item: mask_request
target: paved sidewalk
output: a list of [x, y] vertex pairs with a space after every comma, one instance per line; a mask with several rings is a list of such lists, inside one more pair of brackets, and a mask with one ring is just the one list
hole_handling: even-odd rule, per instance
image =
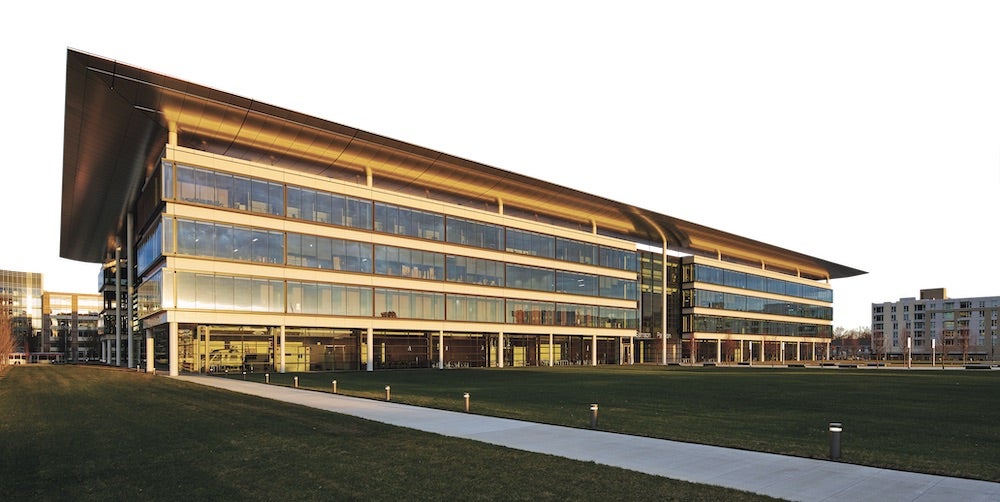
[[1000, 483], [888, 470], [842, 463], [685, 443], [591, 430], [541, 424], [419, 407], [225, 378], [204, 376], [181, 376], [176, 379], [271, 399], [279, 400], [393, 425], [519, 449], [608, 465], [675, 479], [739, 489], [789, 500], [812, 501], [1000, 501]]

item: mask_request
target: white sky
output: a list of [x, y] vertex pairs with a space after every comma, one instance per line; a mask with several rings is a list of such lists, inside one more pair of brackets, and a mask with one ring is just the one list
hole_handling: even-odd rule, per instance
[[835, 326], [868, 326], [870, 304], [918, 295], [921, 288], [946, 287], [952, 297], [1000, 295], [1000, 268], [996, 266], [1000, 171], [1000, 3], [992, 1], [741, 1], [493, 2], [304, 2], [221, 2], [184, 0], [167, 2], [6, 2], [0, 11], [4, 20], [0, 136], [4, 174], [0, 198], [5, 209], [0, 268], [42, 272], [47, 290], [91, 292], [96, 289], [98, 266], [58, 259], [66, 48], [72, 48], [504, 169], [514, 171], [868, 271], [868, 275], [835, 281]]

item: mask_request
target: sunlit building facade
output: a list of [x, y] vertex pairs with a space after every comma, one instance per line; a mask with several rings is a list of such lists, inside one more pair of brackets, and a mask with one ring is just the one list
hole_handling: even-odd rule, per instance
[[41, 352], [62, 354], [64, 361], [74, 363], [98, 360], [100, 355], [99, 340], [100, 314], [102, 310], [102, 301], [100, 295], [89, 294], [51, 292], [45, 291], [42, 296], [43, 327], [41, 345]]
[[[118, 328], [105, 331], [102, 354], [115, 353], [112, 364], [159, 367], [170, 372], [377, 370], [394, 368], [612, 364], [807, 359], [830, 341], [833, 300], [829, 280], [862, 271], [635, 207], [93, 56], [68, 51], [61, 256], [105, 264], [101, 280], [106, 318], [119, 319]], [[96, 180], [106, 180], [108, 197], [96, 201], [79, 192]]]
[[997, 344], [1000, 333], [1000, 296], [949, 298], [945, 287], [920, 290], [920, 297], [901, 298], [897, 301], [872, 304], [872, 352], [880, 357], [901, 359], [910, 356], [920, 360], [945, 358], [963, 360], [981, 360], [998, 361]]
[[42, 333], [42, 305], [43, 277], [41, 273], [4, 270], [0, 270], [0, 308], [4, 309], [11, 324], [11, 332], [16, 343], [15, 350], [27, 354], [41, 351]]

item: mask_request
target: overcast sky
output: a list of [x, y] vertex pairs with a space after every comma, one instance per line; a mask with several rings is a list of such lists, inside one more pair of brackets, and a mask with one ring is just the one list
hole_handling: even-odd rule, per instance
[[0, 195], [5, 212], [0, 268], [42, 272], [47, 291], [95, 292], [99, 267], [58, 258], [66, 50], [72, 48], [504, 169], [528, 175], [867, 271], [865, 276], [835, 280], [835, 325], [850, 328], [870, 324], [870, 304], [918, 295], [921, 288], [946, 287], [951, 297], [1000, 296], [998, 193], [1000, 182], [1000, 3], [991, 1], [804, 1], [494, 2], [190, 2], [8, 2], [3, 8], [0, 142], [5, 176]]

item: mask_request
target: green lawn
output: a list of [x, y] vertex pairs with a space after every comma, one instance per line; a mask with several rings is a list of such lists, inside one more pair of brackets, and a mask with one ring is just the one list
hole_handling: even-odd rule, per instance
[[[619, 469], [429, 434], [124, 370], [48, 365], [17, 367], [0, 376], [0, 500], [10, 500], [468, 500], [763, 500], [753, 494], [686, 483]], [[484, 385], [470, 390], [486, 395], [489, 383], [531, 376], [521, 371], [424, 372], [343, 375], [355, 387], [384, 385], [384, 377], [399, 381], [400, 398], [421, 388], [431, 394], [435, 385], [455, 387], [483, 377]], [[593, 375], [583, 371], [578, 377], [589, 381]], [[319, 382], [323, 375], [307, 375]]]
[[[337, 379], [339, 393], [384, 400], [386, 384], [390, 386], [393, 401], [452, 410], [464, 409], [463, 392], [470, 392], [471, 412], [568, 426], [589, 427], [589, 403], [599, 404], [599, 428], [611, 431], [824, 459], [829, 453], [828, 422], [843, 422], [842, 461], [866, 465], [1000, 481], [1000, 372], [989, 371], [766, 368], [622, 367], [599, 367], [427, 370], [269, 375], [272, 384], [291, 385], [293, 376], [299, 376], [299, 386], [330, 392], [332, 379]], [[263, 382], [263, 373], [246, 376]]]

